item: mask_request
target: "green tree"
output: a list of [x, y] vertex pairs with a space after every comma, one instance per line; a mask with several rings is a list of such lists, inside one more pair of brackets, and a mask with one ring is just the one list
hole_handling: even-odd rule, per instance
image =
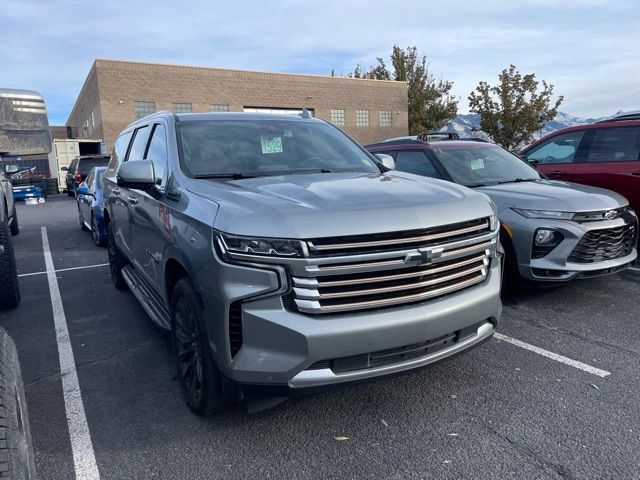
[[[544, 81], [538, 82], [533, 74], [522, 75], [513, 64], [508, 69], [504, 69], [499, 76], [499, 84], [491, 87], [487, 82], [480, 82], [474, 91], [469, 95], [469, 104], [471, 112], [480, 114], [481, 120], [480, 128], [492, 137], [494, 141], [509, 149], [513, 149], [521, 145], [529, 143], [533, 138], [534, 133], [540, 130], [546, 121], [555, 118], [558, 108], [564, 99], [562, 95], [552, 104], [553, 86]], [[539, 92], [540, 82], [543, 88]]]
[[429, 70], [429, 66], [425, 56], [419, 56], [416, 46], [402, 49], [395, 44], [390, 57], [392, 69], [390, 71], [382, 57], [377, 59], [377, 65], [369, 68], [364, 74], [359, 63], [349, 77], [357, 78], [365, 78], [381, 80], [393, 80], [406, 82], [408, 90], [408, 121], [410, 134], [417, 134], [427, 131], [436, 130], [444, 126], [457, 115], [457, 101], [451, 93], [453, 82], [437, 79]]

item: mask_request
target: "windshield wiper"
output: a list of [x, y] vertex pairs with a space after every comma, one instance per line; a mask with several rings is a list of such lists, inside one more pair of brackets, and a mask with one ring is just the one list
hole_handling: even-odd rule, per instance
[[490, 185], [483, 183], [477, 183], [473, 184], [464, 184], [462, 185], [468, 188], [472, 188], [488, 186]]
[[289, 173], [294, 174], [319, 173], [328, 173], [349, 172], [353, 172], [353, 169], [341, 168], [334, 169], [326, 168], [319, 168], [317, 169], [309, 169], [293, 170]]
[[513, 183], [530, 182], [534, 182], [540, 179], [538, 178], [533, 178], [525, 179], [521, 178], [517, 178], [512, 180], [499, 181], [498, 184]]
[[258, 175], [251, 174], [247, 174], [236, 172], [238, 173], [230, 173], [208, 174], [200, 174], [194, 175], [194, 178], [199, 179], [209, 179], [222, 178], [241, 179], [254, 178]]

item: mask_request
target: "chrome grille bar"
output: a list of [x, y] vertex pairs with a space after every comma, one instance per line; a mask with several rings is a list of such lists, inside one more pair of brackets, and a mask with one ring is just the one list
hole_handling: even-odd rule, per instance
[[351, 249], [378, 247], [383, 247], [397, 245], [403, 245], [415, 243], [422, 243], [449, 237], [454, 237], [470, 233], [486, 231], [489, 227], [489, 221], [485, 221], [479, 224], [463, 228], [452, 230], [447, 230], [437, 233], [406, 237], [404, 236], [382, 240], [377, 240], [360, 242], [346, 243], [317, 244], [313, 242], [308, 242], [310, 250], [321, 251]]
[[454, 284], [423, 292], [406, 295], [380, 300], [369, 300], [349, 302], [332, 305], [321, 305], [319, 301], [315, 300], [312, 301], [295, 299], [296, 303], [300, 311], [311, 313], [328, 313], [349, 310], [358, 310], [370, 308], [377, 308], [404, 304], [412, 302], [424, 300], [454, 292], [483, 282], [487, 275], [485, 271], [481, 271], [471, 278]]
[[347, 290], [338, 292], [323, 292], [317, 289], [306, 289], [294, 287], [294, 291], [296, 298], [303, 299], [320, 299], [318, 300], [354, 297], [382, 294], [419, 289], [449, 282], [449, 281], [468, 276], [477, 272], [482, 272], [484, 276], [486, 273], [486, 265], [484, 261], [479, 264], [464, 270], [440, 277], [411, 283], [383, 287], [375, 288]]
[[310, 278], [294, 277], [293, 280], [295, 286], [308, 287], [334, 287], [383, 282], [395, 280], [400, 280], [429, 275], [433, 275], [450, 270], [472, 264], [473, 263], [486, 261], [487, 252], [482, 253], [453, 263], [442, 264], [438, 264], [415, 271], [409, 272], [395, 273], [387, 275], [366, 277], [353, 279], [337, 280], [325, 280], [321, 277]]

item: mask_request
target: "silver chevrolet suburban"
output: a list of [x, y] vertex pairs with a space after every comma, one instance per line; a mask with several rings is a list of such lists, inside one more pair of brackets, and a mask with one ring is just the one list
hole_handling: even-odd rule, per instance
[[179, 114], [159, 112], [130, 124], [116, 140], [111, 162], [104, 176], [109, 259], [114, 286], [131, 290], [155, 323], [171, 332], [179, 377], [188, 404], [197, 414], [217, 413], [225, 400], [246, 401], [250, 410], [265, 409], [290, 396], [340, 384], [371, 380], [423, 367], [479, 345], [491, 337], [500, 316], [501, 255], [495, 207], [485, 195], [450, 183], [391, 170], [333, 125], [305, 114], [290, 116], [237, 113]]

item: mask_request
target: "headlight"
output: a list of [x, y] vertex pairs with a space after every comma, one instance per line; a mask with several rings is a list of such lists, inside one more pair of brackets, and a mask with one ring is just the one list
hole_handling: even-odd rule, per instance
[[306, 246], [302, 241], [286, 239], [267, 238], [240, 236], [219, 232], [218, 237], [221, 241], [221, 246], [227, 251], [233, 253], [278, 257], [301, 257], [305, 256]]
[[532, 210], [512, 208], [515, 211], [526, 218], [541, 219], [571, 220], [573, 220], [574, 212], [549, 211], [545, 210]]
[[491, 204], [493, 212], [490, 218], [490, 227], [491, 231], [493, 231], [497, 229], [499, 224], [497, 209], [494, 203], [492, 201]]

